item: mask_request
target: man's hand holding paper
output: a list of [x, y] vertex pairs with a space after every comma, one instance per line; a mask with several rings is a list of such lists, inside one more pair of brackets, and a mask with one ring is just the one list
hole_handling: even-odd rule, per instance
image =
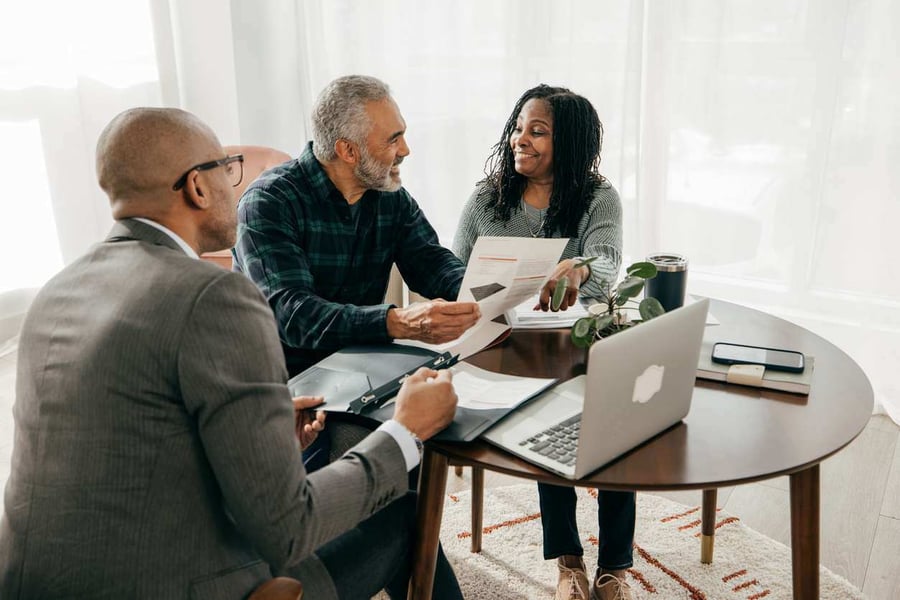
[[479, 305], [474, 302], [449, 302], [441, 299], [415, 303], [405, 308], [394, 308], [388, 311], [387, 324], [388, 334], [395, 339], [410, 339], [432, 344], [440, 344], [452, 341], [458, 338], [467, 330], [477, 323], [481, 315]]

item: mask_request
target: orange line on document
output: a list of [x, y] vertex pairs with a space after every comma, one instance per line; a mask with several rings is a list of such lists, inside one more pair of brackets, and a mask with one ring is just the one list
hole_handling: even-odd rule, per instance
[[480, 256], [477, 260], [489, 260], [496, 261], [515, 262], [519, 259], [515, 258], [509, 257], [500, 257]]

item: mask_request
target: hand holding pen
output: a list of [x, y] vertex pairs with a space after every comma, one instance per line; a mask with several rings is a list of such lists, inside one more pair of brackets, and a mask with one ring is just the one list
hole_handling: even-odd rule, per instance
[[455, 414], [458, 399], [452, 384], [452, 374], [450, 370], [438, 371], [422, 367], [405, 380], [398, 394], [393, 418], [422, 440], [428, 439], [449, 425]]
[[[392, 379], [379, 387], [364, 394], [350, 403], [349, 410], [357, 414], [362, 414], [373, 411], [379, 408], [400, 392], [401, 386], [418, 371], [411, 371], [396, 379]], [[446, 369], [455, 364], [459, 357], [446, 352], [442, 354], [433, 356], [427, 363], [418, 369], [419, 371], [423, 368], [432, 371], [439, 369]]]

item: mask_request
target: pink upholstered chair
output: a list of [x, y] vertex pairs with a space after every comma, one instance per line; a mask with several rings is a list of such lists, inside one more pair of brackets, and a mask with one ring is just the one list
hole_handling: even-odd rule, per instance
[[[243, 154], [244, 158], [243, 165], [243, 176], [241, 182], [235, 189], [237, 199], [239, 199], [249, 184], [253, 182], [262, 172], [292, 159], [289, 154], [272, 148], [262, 146], [234, 145], [224, 147], [227, 155]], [[232, 266], [232, 258], [230, 249], [223, 249], [218, 251], [205, 253], [200, 257], [230, 270]]]
[[299, 581], [285, 577], [277, 577], [259, 586], [249, 597], [248, 600], [301, 600], [303, 595], [302, 586]]

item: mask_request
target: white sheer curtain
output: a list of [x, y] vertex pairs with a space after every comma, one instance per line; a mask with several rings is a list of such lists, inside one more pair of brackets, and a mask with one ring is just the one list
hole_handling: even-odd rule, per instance
[[26, 2], [1, 0], [0, 7], [0, 179], [3, 183], [0, 205], [0, 356], [11, 349], [22, 315], [36, 289], [63, 265], [79, 256], [89, 244], [101, 238], [111, 223], [107, 201], [95, 184], [92, 152], [99, 132], [112, 115], [129, 106], [159, 103], [158, 77], [147, 2], [119, 2], [115, 0], [43, 1]]
[[[271, 145], [297, 154], [308, 137], [307, 118], [315, 94], [332, 78], [349, 73], [375, 74], [390, 83], [407, 121], [412, 154], [403, 166], [404, 182], [434, 223], [445, 245], [451, 243], [460, 207], [482, 174], [483, 163], [519, 93], [539, 82], [568, 86], [592, 100], [606, 128], [602, 170], [618, 189], [624, 202], [626, 255], [633, 260], [655, 250], [682, 252], [690, 258], [690, 291], [754, 305], [799, 322], [840, 345], [867, 370], [882, 406], [900, 423], [900, 387], [891, 376], [900, 358], [900, 282], [890, 249], [900, 211], [900, 79], [900, 5], [890, 0], [687, 0], [664, 2], [614, 0], [454, 2], [296, 0], [153, 0], [78, 3], [80, 13], [99, 3], [107, 10], [133, 5], [152, 23], [153, 53], [143, 72], [159, 74], [129, 85], [98, 85], [83, 76], [75, 88], [28, 90], [55, 98], [47, 112], [72, 124], [52, 131], [42, 124], [44, 150], [8, 150], [4, 134], [2, 157], [17, 155], [16, 172], [41, 173], [30, 156], [42, 157], [46, 173], [3, 201], [5, 216], [18, 201], [45, 198], [60, 233], [55, 238], [41, 212], [15, 228], [37, 240], [20, 248], [58, 244], [66, 262], [105, 231], [105, 201], [92, 184], [92, 146], [98, 130], [118, 109], [131, 104], [161, 103], [190, 109], [212, 124], [224, 141]], [[0, 126], [27, 127], [28, 116], [38, 111], [31, 95], [18, 96], [32, 106], [14, 110], [0, 103]], [[108, 35], [117, 58], [145, 36], [97, 28], [92, 37]], [[89, 34], [65, 1], [57, 4], [68, 18], [58, 29], [76, 44]], [[109, 61], [107, 72], [125, 71], [122, 62]], [[41, 30], [36, 24], [26, 37], [36, 38]], [[0, 78], [0, 99], [10, 94]], [[92, 105], [101, 92], [107, 106]], [[70, 97], [68, 110], [55, 96]]]
[[[269, 4], [242, 10], [243, 27], [234, 26], [245, 53], [235, 56], [238, 72], [267, 64], [274, 74], [280, 61], [300, 94], [300, 114], [307, 115], [311, 96], [336, 76], [356, 72], [377, 75], [390, 83], [407, 120], [412, 154], [404, 164], [404, 184], [421, 203], [447, 245], [453, 237], [460, 207], [481, 175], [484, 161], [519, 93], [539, 82], [564, 85], [592, 99], [606, 127], [602, 171], [618, 187], [626, 210], [626, 253], [635, 260], [654, 250], [682, 252], [691, 259], [690, 290], [763, 308], [801, 323], [837, 343], [861, 363], [872, 380], [879, 402], [900, 423], [900, 387], [891, 376], [900, 356], [900, 282], [889, 247], [900, 212], [900, 150], [900, 79], [900, 5], [889, 0], [723, 2], [718, 0], [538, 2], [363, 3], [329, 0], [300, 2], [293, 11]], [[263, 124], [272, 92], [270, 83], [257, 95], [247, 89], [239, 112], [262, 115], [259, 132], [278, 142], [296, 152], [298, 142], [277, 138], [277, 122]], [[285, 37], [289, 28], [296, 33], [290, 46], [267, 54], [269, 36]], [[266, 22], [265, 30], [245, 25]]]

